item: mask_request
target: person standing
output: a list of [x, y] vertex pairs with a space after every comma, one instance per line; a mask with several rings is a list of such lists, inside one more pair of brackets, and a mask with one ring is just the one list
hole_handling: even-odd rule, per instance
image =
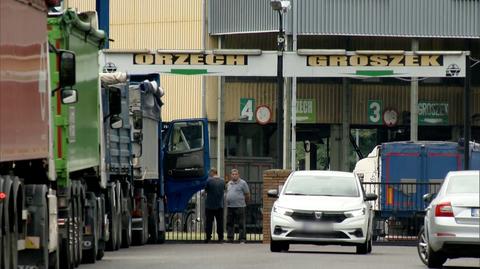
[[250, 199], [250, 193], [248, 185], [245, 180], [241, 179], [239, 173], [237, 169], [231, 169], [231, 179], [227, 185], [227, 193], [226, 197], [227, 203], [227, 237], [229, 242], [233, 242], [234, 236], [234, 232], [235, 224], [238, 224], [239, 228], [239, 239], [242, 244], [246, 241], [245, 218], [245, 212], [246, 204]]
[[206, 197], [205, 205], [206, 217], [206, 224], [205, 229], [206, 235], [205, 244], [211, 241], [212, 235], [213, 223], [215, 218], [217, 225], [217, 233], [219, 242], [223, 242], [224, 231], [223, 230], [223, 220], [225, 185], [224, 179], [219, 177], [216, 168], [211, 168], [209, 172], [209, 177], [207, 181], [205, 189]]

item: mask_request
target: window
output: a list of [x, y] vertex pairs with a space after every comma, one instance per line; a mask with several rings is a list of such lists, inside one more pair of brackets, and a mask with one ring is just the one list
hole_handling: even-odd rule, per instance
[[168, 149], [169, 153], [176, 152], [186, 152], [191, 151], [198, 150], [203, 148], [203, 123], [199, 121], [195, 122], [180, 122], [174, 123], [173, 128], [170, 135]]

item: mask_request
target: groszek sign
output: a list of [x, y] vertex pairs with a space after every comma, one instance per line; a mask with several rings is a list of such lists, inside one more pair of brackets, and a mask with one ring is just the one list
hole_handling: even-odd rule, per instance
[[454, 52], [433, 52], [419, 51], [415, 52], [393, 51], [347, 51], [339, 52], [325, 51], [324, 54], [317, 53], [313, 50], [305, 51], [303, 55], [300, 49], [298, 52], [289, 52], [285, 54], [284, 75], [288, 77], [355, 77], [359, 78], [378, 77], [465, 77], [465, 58], [468, 53], [460, 51]]
[[448, 103], [424, 102], [418, 102], [418, 121], [419, 125], [443, 125], [448, 124]]

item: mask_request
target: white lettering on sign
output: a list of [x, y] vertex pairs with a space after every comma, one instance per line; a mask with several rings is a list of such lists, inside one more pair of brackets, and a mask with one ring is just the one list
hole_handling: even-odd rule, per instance
[[313, 113], [313, 102], [312, 102], [309, 100], [305, 101], [297, 101], [297, 113], [308, 114]]
[[443, 116], [448, 115], [448, 104], [446, 103], [423, 103], [419, 104], [419, 115], [432, 116]]

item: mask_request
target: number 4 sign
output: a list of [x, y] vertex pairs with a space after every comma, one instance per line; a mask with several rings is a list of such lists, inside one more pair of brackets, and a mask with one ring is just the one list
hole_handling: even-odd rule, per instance
[[368, 123], [371, 124], [376, 124], [380, 125], [383, 124], [382, 117], [383, 112], [382, 101], [380, 100], [368, 100]]
[[255, 99], [251, 98], [241, 98], [240, 101], [240, 119], [243, 121], [252, 121], [252, 122], [256, 119], [254, 118], [255, 110]]

